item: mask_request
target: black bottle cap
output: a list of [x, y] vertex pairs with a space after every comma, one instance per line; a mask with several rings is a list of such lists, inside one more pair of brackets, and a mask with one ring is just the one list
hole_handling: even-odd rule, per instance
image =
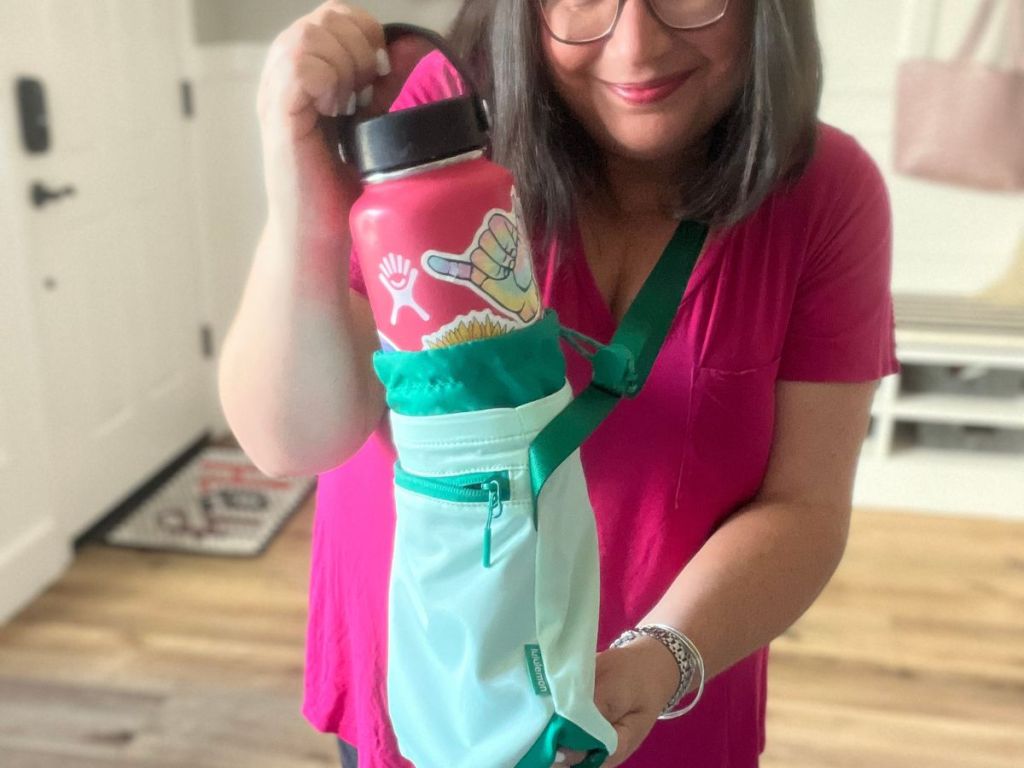
[[338, 148], [342, 161], [355, 164], [363, 178], [376, 174], [400, 171], [486, 147], [488, 143], [491, 120], [488, 106], [476, 86], [470, 73], [442, 36], [431, 30], [410, 24], [393, 23], [384, 25], [385, 40], [389, 44], [404, 36], [413, 35], [427, 40], [451, 62], [468, 90], [468, 94], [389, 113], [359, 123], [348, 117], [338, 118], [336, 123]]
[[355, 164], [363, 178], [376, 174], [400, 171], [486, 147], [488, 140], [486, 113], [481, 101], [471, 96], [460, 96], [388, 113], [362, 122], [354, 126], [350, 146], [351, 157], [347, 159]]

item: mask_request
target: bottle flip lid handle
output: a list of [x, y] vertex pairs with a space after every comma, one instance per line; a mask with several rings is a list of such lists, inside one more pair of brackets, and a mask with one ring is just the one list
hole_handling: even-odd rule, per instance
[[[455, 53], [443, 36], [432, 30], [408, 23], [389, 23], [383, 25], [386, 45], [389, 45], [402, 37], [411, 36], [421, 37], [432, 44], [453, 66], [469, 92], [468, 96], [456, 97], [471, 99], [480, 131], [487, 135], [492, 127], [490, 109], [488, 103], [481, 93], [467, 67]], [[355, 155], [353, 145], [355, 128], [361, 121], [352, 116], [339, 116], [337, 120], [338, 149], [341, 159], [347, 163], [353, 162]]]

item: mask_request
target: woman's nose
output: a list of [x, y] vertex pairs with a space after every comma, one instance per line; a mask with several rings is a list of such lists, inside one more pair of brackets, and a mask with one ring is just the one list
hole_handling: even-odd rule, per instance
[[672, 43], [671, 31], [664, 26], [654, 14], [648, 0], [626, 0], [617, 23], [605, 46], [606, 51], [621, 54], [627, 61], [641, 61], [653, 59]]

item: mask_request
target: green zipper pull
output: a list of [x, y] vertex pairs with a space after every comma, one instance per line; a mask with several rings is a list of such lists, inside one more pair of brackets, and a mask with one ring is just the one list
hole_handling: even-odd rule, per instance
[[483, 565], [486, 569], [491, 567], [491, 528], [492, 520], [501, 516], [502, 512], [502, 507], [500, 495], [500, 485], [497, 480], [491, 480], [488, 484], [488, 515], [484, 531], [483, 544]]

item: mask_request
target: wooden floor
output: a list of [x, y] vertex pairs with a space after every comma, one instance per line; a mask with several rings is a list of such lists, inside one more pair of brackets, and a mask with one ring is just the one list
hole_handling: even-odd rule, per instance
[[[5, 768], [183, 768], [301, 768], [338, 765], [332, 740], [309, 727], [299, 714], [311, 502], [292, 519], [265, 555], [250, 561], [156, 554], [96, 546], [83, 548], [69, 573], [0, 631], [0, 764]], [[941, 518], [857, 510], [844, 564], [817, 603], [788, 634], [773, 644], [770, 678], [768, 744], [762, 768], [1021, 768], [1024, 764], [1024, 524]]]

